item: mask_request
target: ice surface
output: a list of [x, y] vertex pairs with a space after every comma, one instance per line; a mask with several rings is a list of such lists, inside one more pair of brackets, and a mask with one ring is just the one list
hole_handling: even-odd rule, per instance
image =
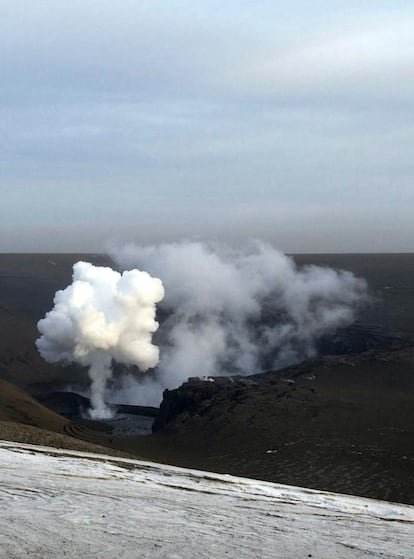
[[163, 558], [169, 559], [204, 558], [249, 558], [296, 559], [312, 557], [317, 559], [400, 558], [414, 558], [414, 507], [287, 486], [120, 458], [0, 441], [0, 557], [5, 559], [22, 558], [81, 558], [85, 557], [110, 559]]

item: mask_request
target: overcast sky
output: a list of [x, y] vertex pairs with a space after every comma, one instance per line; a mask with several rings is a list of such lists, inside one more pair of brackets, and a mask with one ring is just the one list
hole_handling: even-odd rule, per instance
[[410, 0], [255, 0], [164, 0], [0, 0], [0, 251], [100, 251], [108, 241], [150, 242], [183, 238], [240, 241], [259, 236], [290, 252], [414, 251], [414, 3]]

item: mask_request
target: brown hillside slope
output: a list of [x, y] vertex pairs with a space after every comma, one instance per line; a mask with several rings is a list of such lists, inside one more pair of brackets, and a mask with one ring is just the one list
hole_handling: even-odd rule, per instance
[[[45, 407], [19, 388], [4, 380], [0, 380], [0, 439], [55, 447], [82, 451], [102, 453], [120, 456], [129, 456], [129, 454], [110, 448], [109, 438], [79, 426]], [[106, 447], [101, 446], [99, 442]]]
[[68, 421], [61, 416], [43, 406], [21, 389], [6, 381], [0, 379], [0, 420], [5, 421], [10, 421], [30, 425], [49, 430], [59, 432], [64, 432], [64, 428]]

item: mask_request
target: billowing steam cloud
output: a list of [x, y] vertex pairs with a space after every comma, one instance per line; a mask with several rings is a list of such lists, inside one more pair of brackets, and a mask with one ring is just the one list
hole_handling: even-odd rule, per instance
[[293, 260], [267, 244], [257, 241], [244, 250], [236, 250], [221, 246], [215, 249], [205, 244], [193, 241], [155, 246], [129, 246], [112, 250], [112, 257], [123, 269], [137, 266], [162, 279], [166, 289], [166, 295], [160, 307], [162, 324], [156, 338], [161, 350], [161, 358], [155, 374], [138, 381], [131, 376], [125, 377], [117, 397], [125, 401], [152, 404], [159, 403], [163, 388], [177, 386], [189, 376], [205, 376], [236, 373], [249, 374], [268, 368], [279, 368], [315, 354], [315, 343], [320, 337], [352, 322], [356, 306], [366, 298], [366, 283], [349, 272], [314, 266], [297, 268]]
[[161, 281], [135, 269], [121, 274], [107, 267], [97, 267], [85, 262], [77, 262], [73, 268], [73, 283], [65, 289], [56, 293], [54, 300], [55, 307], [37, 324], [41, 335], [36, 344], [43, 358], [50, 362], [75, 362], [89, 367], [89, 373], [92, 383], [91, 387], [92, 417], [107, 417], [112, 415], [103, 400], [106, 384], [112, 373], [112, 360], [129, 365], [136, 365], [143, 371], [155, 366], [159, 360], [159, 348], [152, 344], [152, 334], [159, 328], [155, 318], [156, 304], [164, 297], [164, 289]]
[[[163, 389], [177, 386], [191, 376], [210, 376], [226, 374], [252, 374], [268, 368], [279, 368], [299, 361], [315, 354], [316, 342], [323, 336], [351, 323], [357, 306], [366, 299], [367, 284], [349, 272], [314, 266], [297, 267], [292, 259], [262, 242], [251, 243], [246, 249], [238, 250], [223, 246], [214, 248], [202, 243], [182, 242], [155, 246], [128, 246], [112, 251], [113, 258], [122, 269], [139, 267], [149, 273], [132, 269], [121, 274], [109, 268], [97, 267], [84, 262], [75, 263], [72, 284], [55, 295], [55, 306], [37, 325], [42, 336], [37, 340], [37, 347], [44, 358], [51, 362], [76, 362], [89, 367], [91, 381], [92, 417], [111, 415], [104, 402], [104, 394], [113, 361], [127, 365], [137, 365], [142, 372], [159, 364], [151, 376], [125, 374], [118, 380], [117, 392], [111, 399], [130, 403], [159, 404]], [[155, 318], [156, 304], [160, 302], [159, 313], [161, 327], [153, 340], [161, 347], [160, 360], [157, 346], [152, 343], [152, 336], [159, 328]], [[153, 277], [161, 277], [166, 289], [165, 299], [163, 284]]]

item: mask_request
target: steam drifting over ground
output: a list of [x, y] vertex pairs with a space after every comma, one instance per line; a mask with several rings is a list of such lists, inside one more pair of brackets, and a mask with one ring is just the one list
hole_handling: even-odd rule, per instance
[[91, 380], [92, 417], [111, 417], [111, 412], [104, 403], [104, 395], [107, 382], [112, 374], [112, 360], [129, 365], [137, 365], [143, 372], [157, 364], [159, 359], [159, 350], [152, 342], [152, 334], [158, 329], [158, 324], [155, 320], [156, 304], [164, 297], [164, 289], [161, 281], [135, 269], [121, 274], [107, 267], [97, 267], [85, 262], [77, 262], [73, 268], [73, 283], [65, 289], [56, 293], [54, 300], [55, 306], [37, 325], [41, 335], [35, 344], [44, 359], [49, 362], [75, 362], [88, 367]]
[[138, 267], [162, 279], [167, 294], [160, 306], [161, 327], [156, 336], [160, 349], [160, 361], [154, 375], [138, 380], [131, 375], [123, 377], [116, 399], [133, 403], [158, 404], [164, 388], [176, 387], [190, 376], [206, 376], [232, 374], [251, 374], [267, 368], [281, 368], [315, 354], [315, 343], [321, 336], [353, 322], [357, 308], [367, 297], [367, 283], [348, 272], [308, 265], [298, 270], [293, 260], [264, 242], [254, 242], [239, 251], [226, 246], [212, 246], [197, 242], [181, 242], [154, 246], [128, 246], [112, 249], [111, 256], [122, 269]]
[[[355, 317], [355, 311], [368, 295], [366, 283], [349, 272], [314, 266], [297, 267], [292, 259], [263, 242], [254, 242], [239, 250], [224, 246], [212, 246], [197, 242], [181, 242], [154, 246], [128, 246], [112, 250], [112, 257], [120, 268], [129, 270], [121, 274], [108, 267], [97, 267], [85, 262], [75, 263], [73, 270], [73, 284], [55, 294], [55, 306], [37, 325], [42, 336], [36, 342], [41, 355], [49, 362], [75, 362], [88, 367], [91, 383], [92, 417], [103, 417], [112, 415], [104, 401], [108, 381], [112, 376], [113, 361], [128, 366], [135, 365], [143, 372], [156, 367], [151, 375], [122, 374], [105, 398], [128, 403], [158, 405], [164, 389], [176, 387], [189, 377], [255, 373], [265, 369], [287, 366], [315, 354], [315, 343], [323, 336], [351, 323]], [[156, 306], [160, 301], [159, 314], [161, 326], [152, 343], [152, 336], [157, 331]]]

